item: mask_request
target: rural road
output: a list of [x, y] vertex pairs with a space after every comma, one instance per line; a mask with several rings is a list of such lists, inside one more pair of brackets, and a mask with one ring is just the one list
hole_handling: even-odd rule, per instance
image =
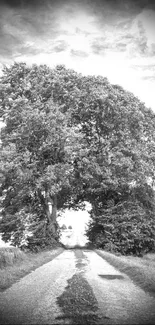
[[85, 249], [67, 249], [50, 262], [45, 264], [29, 274], [0, 294], [0, 324], [111, 324], [155, 324], [155, 299], [138, 287], [134, 285], [127, 275], [121, 273], [99, 256], [93, 251]]

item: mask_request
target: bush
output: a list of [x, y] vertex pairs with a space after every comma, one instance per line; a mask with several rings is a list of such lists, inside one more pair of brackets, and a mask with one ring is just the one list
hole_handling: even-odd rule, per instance
[[59, 230], [54, 236], [52, 231], [45, 234], [39, 229], [39, 231], [38, 231], [32, 235], [33, 236], [28, 237], [27, 242], [27, 248], [31, 251], [37, 252], [47, 248], [49, 249], [54, 248], [60, 246], [59, 241]]
[[141, 256], [146, 253], [155, 251], [155, 221], [154, 214], [147, 210], [142, 207], [137, 201], [133, 202], [129, 201], [121, 203], [109, 208], [100, 210], [97, 216], [92, 213], [92, 218], [87, 231], [87, 235], [89, 240], [96, 248], [100, 248], [110, 252], [116, 253], [120, 253], [123, 255], [130, 255]]

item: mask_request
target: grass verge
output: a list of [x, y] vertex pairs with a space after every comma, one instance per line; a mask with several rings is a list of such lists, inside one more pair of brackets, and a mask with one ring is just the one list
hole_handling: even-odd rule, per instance
[[64, 249], [60, 247], [52, 250], [48, 250], [36, 253], [31, 253], [29, 252], [25, 253], [20, 250], [20, 249], [13, 247], [2, 247], [4, 248], [0, 248], [0, 290], [1, 292], [5, 290], [11, 286], [13, 284], [32, 271], [46, 263], [50, 262], [52, 260], [57, 256], [62, 253]]
[[96, 249], [98, 250], [95, 250], [97, 254], [103, 258], [113, 266], [117, 268], [120, 272], [127, 274], [134, 283], [141, 288], [146, 292], [148, 292], [151, 296], [155, 297], [155, 254], [147, 254], [143, 257], [123, 256], [117, 256], [111, 253], [101, 250]]

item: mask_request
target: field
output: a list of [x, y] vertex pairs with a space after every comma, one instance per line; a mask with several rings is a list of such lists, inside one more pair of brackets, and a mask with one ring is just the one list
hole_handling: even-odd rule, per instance
[[126, 273], [134, 283], [140, 287], [146, 292], [147, 292], [154, 297], [155, 297], [155, 254], [147, 254], [142, 257], [126, 256], [117, 256], [111, 253], [103, 251], [104, 250], [95, 250], [96, 252], [108, 262], [116, 268], [121, 272]]
[[19, 249], [15, 247], [0, 247], [0, 291], [3, 291], [9, 287], [14, 283], [19, 280], [19, 279], [42, 265], [49, 262], [50, 261], [55, 257], [60, 254], [63, 250], [62, 248], [59, 248], [51, 250], [44, 251], [37, 253], [25, 253], [23, 252]]

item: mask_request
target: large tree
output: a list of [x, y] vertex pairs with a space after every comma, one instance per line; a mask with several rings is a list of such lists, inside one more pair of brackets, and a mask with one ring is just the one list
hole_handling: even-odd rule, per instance
[[62, 67], [61, 74], [59, 70], [55, 73], [60, 74], [58, 85], [61, 90], [57, 93], [55, 87], [53, 87], [53, 93], [60, 104], [64, 104], [64, 110], [71, 110], [72, 123], [79, 126], [85, 140], [86, 145], [75, 162], [74, 167], [76, 181], [79, 186], [79, 196], [77, 193], [75, 203], [81, 200], [88, 200], [92, 205], [91, 222], [87, 234], [90, 240], [95, 246], [114, 250], [126, 254], [130, 253], [139, 254], [155, 249], [155, 194], [154, 190], [155, 170], [155, 114], [151, 109], [147, 109], [141, 101], [131, 93], [126, 91], [121, 87], [117, 85], [111, 85], [106, 78], [100, 77], [76, 75], [74, 71], [69, 71]]
[[[5, 70], [1, 85], [1, 110], [5, 125], [1, 133], [1, 162], [0, 166], [1, 170], [1, 193], [3, 197], [2, 204], [2, 217], [1, 228], [4, 240], [12, 240], [13, 243], [19, 245], [23, 237], [24, 232], [28, 229], [35, 233], [41, 232], [41, 237], [46, 242], [47, 237], [57, 237], [56, 229], [57, 225], [56, 220], [57, 210], [63, 207], [71, 200], [72, 192], [72, 184], [73, 162], [76, 157], [82, 144], [78, 127], [71, 127], [69, 124], [69, 113], [63, 113], [60, 106], [53, 102], [52, 96], [47, 100], [40, 98], [40, 94], [42, 91], [42, 84], [39, 85], [39, 72], [37, 76], [38, 80], [32, 96], [27, 95], [27, 88], [25, 79], [25, 75], [21, 75], [21, 68], [26, 68], [24, 64], [19, 65], [15, 64], [12, 68]], [[33, 69], [29, 71], [28, 82], [33, 82]], [[19, 86], [22, 79], [22, 87]]]
[[[139, 225], [150, 223], [153, 230], [154, 220], [154, 195], [153, 186], [155, 174], [155, 115], [136, 97], [119, 86], [110, 84], [107, 79], [100, 76], [84, 76], [62, 66], [51, 69], [46, 66], [34, 66], [30, 67], [23, 63], [15, 64], [9, 68], [5, 68], [1, 80], [0, 96], [1, 100], [1, 114], [6, 124], [2, 133], [3, 159], [3, 165], [9, 158], [14, 168], [16, 160], [10, 156], [16, 157], [17, 152], [22, 152], [25, 160], [26, 169], [31, 156], [33, 157], [29, 171], [30, 175], [36, 175], [28, 178], [34, 181], [34, 187], [38, 184], [37, 200], [34, 205], [37, 210], [37, 217], [41, 210], [40, 206], [49, 196], [54, 208], [55, 197], [59, 198], [56, 203], [61, 206], [71, 206], [87, 200], [92, 204], [92, 223], [88, 233], [89, 239], [99, 246], [104, 247], [108, 234], [104, 229], [111, 226], [110, 230], [111, 236], [109, 240], [112, 242], [116, 236], [113, 231], [119, 224], [122, 232], [124, 223], [129, 222], [137, 231], [135, 237], [141, 232], [140, 246], [142, 244], [143, 228]], [[7, 196], [10, 190], [10, 186], [4, 171], [5, 167], [2, 172], [2, 188], [5, 192], [4, 211], [6, 211], [6, 201], [9, 208], [10, 202]], [[27, 186], [22, 186], [22, 191], [34, 193], [29, 182]], [[57, 138], [68, 139], [62, 147], [57, 144]], [[12, 171], [8, 175], [17, 182], [19, 176]], [[61, 183], [66, 184], [57, 188], [57, 175], [61, 175]], [[129, 203], [133, 201], [135, 222], [132, 222], [133, 214]], [[116, 216], [108, 220], [109, 205], [113, 209], [110, 215]], [[123, 244], [127, 246], [128, 240], [127, 231]], [[152, 238], [154, 244], [154, 233], [149, 232], [148, 238]], [[62, 148], [57, 156], [55, 148]], [[33, 206], [31, 197], [31, 204], [26, 203], [24, 207]], [[8, 224], [4, 233], [8, 235]], [[16, 206], [13, 198], [12, 209]], [[117, 239], [121, 241], [118, 230]], [[16, 169], [23, 172], [23, 167]], [[44, 184], [48, 184], [46, 191]], [[16, 211], [13, 211], [11, 215], [15, 215]], [[40, 122], [42, 131], [40, 132]], [[60, 132], [61, 136], [56, 136]], [[20, 210], [23, 205], [22, 200]]]

